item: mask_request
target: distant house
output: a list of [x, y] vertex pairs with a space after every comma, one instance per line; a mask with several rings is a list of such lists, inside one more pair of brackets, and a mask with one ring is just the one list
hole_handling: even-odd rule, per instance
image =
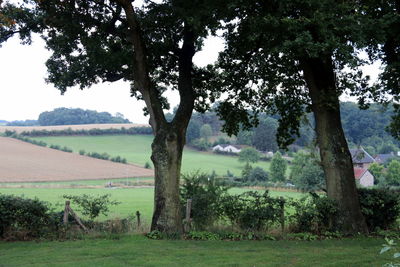
[[383, 164], [390, 160], [391, 159], [396, 158], [396, 156], [392, 154], [378, 154], [375, 158], [375, 162], [382, 164]]
[[375, 162], [374, 158], [367, 152], [361, 147], [360, 148], [354, 149], [350, 149], [350, 151], [353, 163], [353, 166], [359, 168], [368, 169], [371, 163]]
[[241, 148], [237, 146], [229, 144], [221, 144], [214, 146], [212, 149], [214, 152], [217, 151], [229, 153], [239, 153], [241, 150]]
[[269, 151], [265, 153], [266, 156], [270, 158], [272, 158], [274, 154], [272, 151]]
[[364, 168], [354, 168], [354, 172], [356, 181], [362, 186], [366, 187], [373, 186], [374, 184], [374, 176], [370, 173], [368, 169]]

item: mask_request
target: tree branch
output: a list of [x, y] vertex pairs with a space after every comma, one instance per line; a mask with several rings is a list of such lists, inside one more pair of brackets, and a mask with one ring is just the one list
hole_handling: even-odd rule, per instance
[[158, 96], [158, 93], [150, 77], [150, 72], [148, 68], [147, 60], [146, 49], [141, 32], [140, 26], [137, 20], [135, 12], [130, 0], [114, 0], [124, 9], [129, 27], [130, 27], [129, 32], [131, 36], [134, 52], [134, 88], [140, 92], [145, 102], [150, 115], [150, 124], [152, 127], [154, 132], [156, 132], [160, 129], [162, 125], [167, 123], [163, 111], [161, 102]]
[[193, 31], [189, 27], [185, 25], [183, 36], [183, 45], [178, 54], [179, 58], [178, 62], [179, 66], [179, 72], [178, 89], [180, 97], [180, 104], [177, 111], [172, 123], [180, 128], [186, 128], [190, 120], [194, 107], [194, 103], [196, 96], [193, 87], [192, 80], [193, 64], [192, 60], [195, 53], [195, 35]]

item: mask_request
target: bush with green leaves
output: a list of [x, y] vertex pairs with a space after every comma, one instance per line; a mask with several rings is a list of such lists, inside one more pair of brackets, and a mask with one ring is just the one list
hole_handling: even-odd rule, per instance
[[246, 181], [255, 182], [264, 182], [268, 181], [269, 177], [269, 174], [265, 170], [260, 167], [254, 167], [256, 168], [252, 168], [246, 178]]
[[240, 229], [248, 231], [259, 231], [268, 229], [269, 226], [280, 222], [284, 206], [284, 199], [270, 197], [268, 191], [261, 193], [255, 191], [250, 191], [237, 195], [225, 195], [222, 202], [223, 212], [232, 224], [238, 226]]
[[206, 140], [202, 138], [198, 138], [198, 139], [193, 140], [191, 144], [190, 145], [194, 148], [201, 151], [207, 151], [211, 146], [211, 144]]
[[374, 231], [378, 229], [388, 229], [395, 224], [400, 217], [400, 190], [379, 189], [359, 188], [358, 191], [361, 210], [366, 220], [366, 222], [370, 231]]
[[241, 149], [241, 150], [238, 154], [238, 160], [241, 162], [251, 163], [255, 163], [259, 161], [261, 156], [259, 152], [254, 148], [250, 147], [248, 147]]
[[74, 207], [74, 205], [78, 205], [78, 209], [83, 215], [88, 216], [90, 220], [93, 220], [101, 214], [106, 215], [108, 214], [110, 206], [117, 205], [121, 203], [110, 199], [110, 194], [96, 196], [84, 194], [79, 196], [73, 195], [63, 195], [63, 198], [71, 201], [71, 207]]
[[392, 251], [393, 253], [393, 259], [396, 259], [397, 262], [392, 262], [384, 264], [383, 266], [388, 267], [399, 267], [400, 265], [400, 261], [397, 259], [400, 259], [400, 252], [397, 247], [398, 247], [398, 245], [395, 241], [391, 239], [385, 238], [385, 243], [380, 251], [380, 254], [387, 253], [385, 252]]
[[12, 195], [6, 195], [0, 194], [0, 238], [27, 239], [41, 237], [54, 231], [61, 222], [60, 217], [53, 214], [48, 203], [35, 199], [29, 199]]
[[222, 216], [221, 200], [226, 193], [228, 188], [217, 184], [215, 178], [207, 174], [198, 172], [187, 174], [182, 174], [183, 182], [180, 193], [182, 204], [182, 209], [185, 210], [185, 206], [188, 199], [192, 199], [191, 218], [196, 229], [204, 229], [209, 226], [210, 226]]
[[324, 196], [320, 196], [314, 193], [310, 193], [309, 195], [298, 200], [291, 200], [289, 204], [296, 211], [290, 217], [291, 227], [294, 232], [309, 232], [316, 233], [320, 234], [324, 232], [335, 232], [338, 228], [340, 222], [339, 220], [339, 211], [338, 207], [337, 202]]

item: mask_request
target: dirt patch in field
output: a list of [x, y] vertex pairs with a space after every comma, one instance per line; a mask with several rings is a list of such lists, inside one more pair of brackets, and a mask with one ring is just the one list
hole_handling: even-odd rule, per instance
[[68, 181], [79, 180], [102, 179], [140, 177], [150, 177], [154, 176], [153, 170], [146, 169], [141, 167], [130, 164], [124, 164], [82, 156], [74, 153], [69, 153], [34, 145], [11, 138], [0, 137], [0, 182], [28, 182], [51, 181]]
[[0, 133], [4, 132], [8, 130], [11, 131], [15, 131], [18, 133], [25, 132], [23, 131], [44, 130], [50, 131], [55, 130], [65, 130], [70, 128], [73, 130], [79, 130], [102, 129], [120, 129], [124, 127], [126, 129], [134, 127], [149, 127], [149, 125], [145, 124], [84, 124], [82, 125], [70, 125], [48, 126], [0, 126]]

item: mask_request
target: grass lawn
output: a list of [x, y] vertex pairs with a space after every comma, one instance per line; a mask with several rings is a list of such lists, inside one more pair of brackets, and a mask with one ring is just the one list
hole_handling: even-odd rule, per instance
[[[106, 152], [112, 156], [120, 156], [126, 158], [128, 162], [137, 164], [143, 166], [147, 162], [151, 163], [150, 157], [151, 153], [151, 145], [153, 137], [149, 135], [112, 135], [108, 136], [76, 136], [54, 137], [38, 137], [32, 139], [44, 141], [49, 145], [51, 144], [70, 147], [76, 154], [81, 150], [88, 152], [97, 152], [102, 153]], [[209, 172], [215, 171], [218, 175], [225, 175], [228, 170], [236, 175], [240, 175], [244, 164], [239, 162], [237, 157], [233, 156], [220, 155], [209, 152], [201, 152], [186, 148], [185, 147], [183, 155], [182, 172], [188, 172], [198, 170]], [[258, 166], [268, 171], [270, 162], [259, 162], [253, 165]]]
[[314, 241], [241, 241], [237, 242], [221, 241], [192, 241], [170, 240], [150, 240], [141, 235], [122, 236], [118, 239], [91, 239], [71, 241], [15, 242], [10, 243], [0, 242], [0, 266], [92, 266], [188, 266], [308, 266], [381, 266], [385, 263], [392, 261], [390, 254], [378, 255], [383, 240], [367, 238]]

